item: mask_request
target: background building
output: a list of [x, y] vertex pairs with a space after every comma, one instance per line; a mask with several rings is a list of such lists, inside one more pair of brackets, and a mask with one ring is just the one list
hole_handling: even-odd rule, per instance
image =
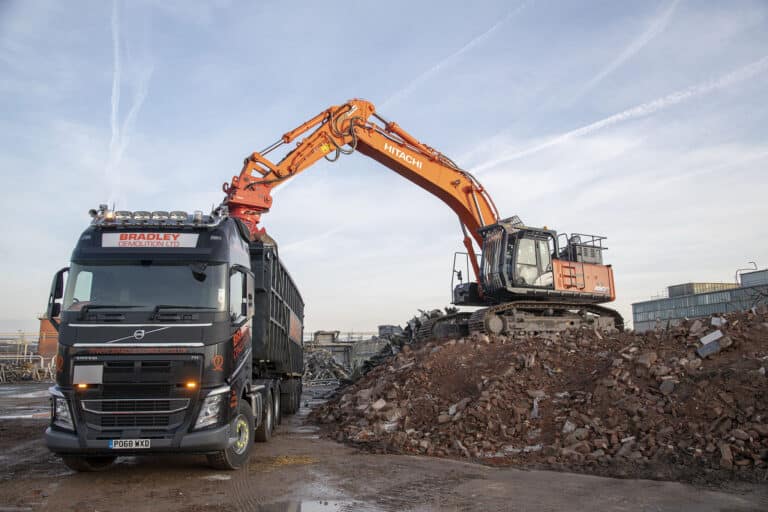
[[632, 304], [633, 324], [636, 333], [654, 329], [658, 325], [665, 327], [676, 324], [686, 318], [705, 317], [714, 314], [746, 310], [761, 304], [768, 304], [768, 269], [740, 274], [740, 284], [732, 283], [687, 283], [668, 287], [668, 297], [641, 302]]

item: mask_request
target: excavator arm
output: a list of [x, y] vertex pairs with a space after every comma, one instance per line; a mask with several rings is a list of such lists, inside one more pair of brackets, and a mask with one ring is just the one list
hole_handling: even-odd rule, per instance
[[[257, 238], [265, 234], [264, 229], [259, 227], [260, 216], [272, 207], [271, 190], [305, 170], [322, 158], [335, 162], [342, 154], [350, 154], [356, 150], [373, 159], [441, 199], [458, 215], [464, 237], [464, 241], [476, 278], [480, 276], [479, 265], [472, 244], [472, 238], [482, 248], [480, 228], [498, 221], [499, 214], [490, 196], [475, 177], [460, 168], [446, 156], [416, 139], [393, 122], [388, 121], [377, 114], [372, 103], [359, 99], [354, 99], [342, 105], [331, 107], [284, 135], [277, 141], [262, 151], [253, 153], [246, 158], [241, 173], [223, 186], [226, 197], [223, 204], [227, 206], [231, 215], [243, 221], [250, 231], [252, 237]], [[296, 147], [285, 155], [277, 164], [265, 157], [269, 152], [298, 139]]]

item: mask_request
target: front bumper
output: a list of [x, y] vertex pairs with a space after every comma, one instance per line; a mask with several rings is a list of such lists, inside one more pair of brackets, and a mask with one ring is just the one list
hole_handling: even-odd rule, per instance
[[126, 455], [133, 455], [167, 453], [210, 453], [219, 451], [229, 447], [231, 440], [229, 424], [220, 427], [197, 432], [193, 432], [172, 438], [151, 439], [151, 448], [134, 450], [114, 449], [109, 448], [109, 440], [101, 439], [81, 439], [75, 433], [63, 431], [53, 427], [48, 427], [45, 432], [45, 441], [48, 448], [53, 452], [61, 454]]

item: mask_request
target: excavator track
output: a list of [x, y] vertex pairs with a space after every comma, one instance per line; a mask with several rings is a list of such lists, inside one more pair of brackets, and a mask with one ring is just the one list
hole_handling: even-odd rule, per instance
[[417, 331], [415, 340], [417, 341], [450, 339], [465, 336], [469, 334], [468, 323], [469, 319], [473, 313], [468, 313], [460, 312], [429, 319], [423, 322]]
[[[604, 328], [614, 328], [620, 331], [625, 327], [622, 316], [612, 309], [592, 304], [572, 303], [552, 303], [521, 301], [516, 301], [481, 309], [472, 313], [468, 321], [469, 333], [497, 334], [515, 334], [519, 333], [540, 334], [558, 332], [587, 325], [591, 327]], [[571, 311], [577, 310], [578, 314]]]

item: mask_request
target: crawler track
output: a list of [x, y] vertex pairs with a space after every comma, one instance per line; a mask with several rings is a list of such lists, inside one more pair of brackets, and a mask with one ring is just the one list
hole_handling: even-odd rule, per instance
[[511, 335], [518, 334], [542, 334], [553, 333], [584, 326], [595, 328], [624, 330], [624, 322], [620, 314], [612, 309], [596, 305], [576, 303], [550, 303], [523, 301], [516, 301], [480, 309], [471, 313], [457, 313], [427, 320], [422, 324], [417, 332], [416, 341], [455, 338], [474, 333]]

